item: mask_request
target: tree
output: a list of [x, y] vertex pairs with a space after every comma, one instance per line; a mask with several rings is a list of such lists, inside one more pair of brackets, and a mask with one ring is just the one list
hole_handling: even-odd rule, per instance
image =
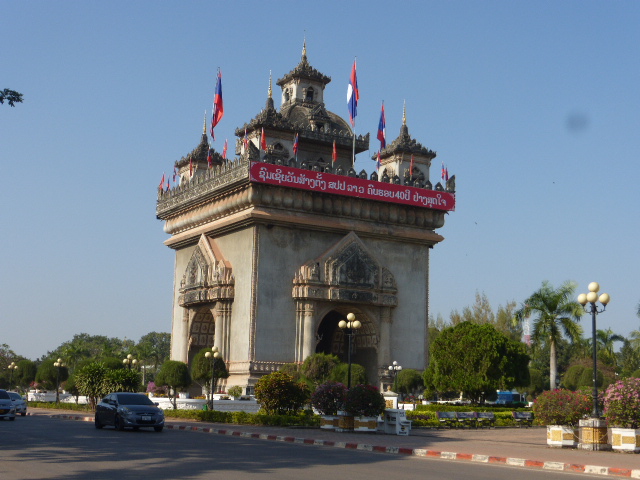
[[314, 387], [314, 388], [327, 381], [333, 369], [340, 364], [340, 360], [336, 355], [321, 353], [317, 353], [307, 357], [303, 363], [300, 370], [303, 376], [310, 380]]
[[105, 388], [110, 392], [137, 392], [140, 387], [140, 375], [136, 370], [120, 368], [115, 370], [107, 370], [105, 377]]
[[620, 370], [620, 374], [622, 378], [626, 378], [632, 376], [632, 373], [640, 368], [640, 349], [635, 350], [629, 340], [625, 340], [619, 354], [620, 362], [619, 360]]
[[171, 335], [165, 332], [159, 333], [154, 331], [142, 336], [134, 349], [143, 365], [150, 363], [154, 368], [154, 372], [157, 372], [159, 366], [169, 359], [170, 355]]
[[104, 364], [100, 362], [91, 362], [78, 369], [74, 374], [76, 386], [81, 394], [87, 396], [91, 410], [94, 410], [99, 399], [110, 393], [107, 385], [105, 379], [108, 370]]
[[[332, 371], [328, 380], [330, 381], [342, 383], [346, 385], [348, 382], [348, 363], [339, 363]], [[364, 367], [358, 364], [352, 363], [351, 366], [351, 375], [352, 385], [364, 384], [368, 384], [367, 376]]]
[[23, 103], [23, 94], [9, 89], [0, 90], [0, 104], [4, 104], [5, 100], [11, 107], [15, 107], [15, 103]]
[[291, 376], [283, 372], [277, 371], [262, 377], [256, 382], [255, 389], [255, 398], [265, 412], [271, 415], [281, 415], [296, 414], [309, 400], [310, 396], [310, 392], [306, 384], [300, 382], [296, 383]]
[[527, 395], [527, 398], [536, 396], [544, 391], [546, 383], [545, 379], [540, 371], [530, 367], [529, 372], [530, 382], [528, 386], [524, 387], [519, 387], [519, 391]]
[[37, 369], [36, 363], [28, 359], [24, 359], [17, 362], [18, 368], [15, 372], [14, 377], [16, 384], [25, 389], [35, 380]]
[[464, 322], [456, 326], [445, 329], [434, 342], [429, 365], [423, 376], [428, 392], [432, 386], [437, 392], [455, 391], [462, 392], [464, 396], [474, 402], [482, 402], [487, 393], [500, 389], [510, 389], [517, 386], [525, 386], [529, 384], [528, 356], [522, 343], [513, 341], [490, 324], [480, 325], [469, 322]]
[[156, 384], [168, 387], [168, 395], [175, 411], [177, 408], [176, 398], [179, 390], [185, 389], [191, 385], [192, 381], [188, 367], [184, 362], [169, 360], [163, 363], [156, 377]]
[[421, 373], [414, 369], [407, 368], [400, 371], [397, 376], [397, 393], [410, 394], [415, 392], [423, 387], [423, 379]]
[[602, 363], [615, 367], [617, 367], [617, 358], [614, 349], [614, 342], [624, 342], [625, 338], [623, 336], [613, 333], [612, 329], [608, 328], [607, 330], [596, 330], [596, 337], [598, 357]]
[[577, 364], [569, 367], [564, 375], [562, 383], [564, 387], [570, 390], [577, 390], [581, 385], [581, 377], [586, 367], [583, 365]]
[[550, 388], [555, 388], [558, 370], [557, 365], [557, 344], [564, 334], [572, 341], [582, 336], [582, 327], [577, 323], [584, 311], [581, 305], [573, 299], [576, 286], [573, 282], [566, 282], [556, 289], [546, 280], [540, 288], [524, 301], [523, 306], [515, 313], [515, 317], [520, 323], [530, 316], [534, 315], [532, 335], [532, 340], [536, 343], [546, 342], [549, 346], [550, 354], [549, 358], [550, 378]]
[[45, 360], [40, 365], [37, 370], [35, 379], [37, 383], [41, 384], [48, 390], [55, 389], [57, 381], [62, 382], [68, 378], [69, 374], [66, 366], [60, 367], [54, 367], [54, 360]]
[[[205, 357], [206, 352], [211, 350], [209, 349], [202, 349], [196, 354], [191, 363], [191, 375], [192, 379], [201, 385], [203, 385], [211, 392], [215, 393], [217, 388], [217, 380], [223, 378], [228, 378], [229, 374], [224, 360], [220, 357], [213, 360], [213, 371], [212, 373], [212, 360]], [[214, 373], [214, 385], [211, 385], [213, 372]]]

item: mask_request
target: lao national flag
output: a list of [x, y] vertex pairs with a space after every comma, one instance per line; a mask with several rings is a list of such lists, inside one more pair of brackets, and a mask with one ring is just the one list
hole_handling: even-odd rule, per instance
[[294, 138], [293, 149], [294, 155], [297, 155], [299, 146], [299, 137], [297, 133]]
[[350, 119], [352, 126], [355, 126], [355, 118], [357, 114], [357, 105], [359, 98], [359, 92], [357, 84], [356, 65], [356, 61], [354, 60], [348, 87], [347, 97], [348, 107]]
[[261, 138], [260, 145], [262, 150], [266, 152], [267, 148], [266, 136], [265, 135], [264, 128], [262, 128], [261, 133]]
[[207, 159], [208, 165], [211, 169], [212, 165], [212, 153], [213, 153], [212, 149], [209, 149]]
[[244, 135], [244, 139], [243, 139], [245, 151], [247, 151], [248, 150], [249, 142], [247, 134], [247, 131], [245, 127]]
[[449, 179], [448, 168], [445, 168], [445, 180], [447, 183]]
[[381, 112], [378, 129], [377, 136], [380, 142], [380, 148], [383, 149], [386, 147], [386, 122], [384, 106], [384, 102], [383, 101]]
[[159, 189], [162, 190], [164, 186], [165, 178], [165, 174], [163, 171], [163, 173], [160, 184], [159, 185]]
[[378, 151], [376, 165], [376, 170], [379, 171], [381, 164], [380, 151]]
[[334, 163], [337, 161], [338, 157], [336, 144], [335, 139], [333, 143], [332, 159], [332, 163], [336, 164]]
[[445, 178], [445, 169], [444, 162], [442, 162], [441, 173], [441, 179], [444, 180]]
[[222, 118], [224, 114], [223, 100], [222, 96], [221, 77], [221, 73], [219, 69], [218, 73], [213, 104], [213, 111], [210, 130], [211, 135], [215, 140], [214, 132], [214, 128], [219, 122]]
[[225, 142], [223, 147], [223, 151], [222, 155], [223, 159], [226, 159], [227, 157], [228, 143], [228, 139], [225, 139]]

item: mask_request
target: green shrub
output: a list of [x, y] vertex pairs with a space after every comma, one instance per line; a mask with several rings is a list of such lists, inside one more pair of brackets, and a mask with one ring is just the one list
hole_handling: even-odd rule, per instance
[[278, 371], [270, 374], [266, 375], [259, 379], [255, 386], [255, 398], [265, 412], [272, 415], [281, 415], [294, 414], [301, 410], [303, 406], [308, 402], [310, 394], [308, 387], [302, 383], [296, 383], [291, 375]]

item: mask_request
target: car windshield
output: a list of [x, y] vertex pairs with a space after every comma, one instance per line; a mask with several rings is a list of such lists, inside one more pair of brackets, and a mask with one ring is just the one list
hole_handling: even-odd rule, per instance
[[10, 397], [6, 391], [0, 391], [0, 399], [10, 400]]
[[9, 395], [11, 399], [16, 400], [22, 400], [22, 396], [21, 398], [20, 394], [13, 392], [8, 392]]
[[118, 404], [123, 405], [155, 405], [149, 398], [144, 395], [134, 394], [118, 394], [117, 396]]

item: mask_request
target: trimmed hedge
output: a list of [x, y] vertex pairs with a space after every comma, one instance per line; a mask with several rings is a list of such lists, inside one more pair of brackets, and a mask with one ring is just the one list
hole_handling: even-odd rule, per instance
[[241, 411], [227, 412], [212, 410], [165, 410], [165, 417], [178, 418], [184, 418], [202, 421], [203, 422], [248, 425], [281, 426], [305, 426], [312, 427], [320, 425], [320, 417], [309, 413], [303, 413], [296, 415], [268, 415], [261, 413], [250, 413]]

